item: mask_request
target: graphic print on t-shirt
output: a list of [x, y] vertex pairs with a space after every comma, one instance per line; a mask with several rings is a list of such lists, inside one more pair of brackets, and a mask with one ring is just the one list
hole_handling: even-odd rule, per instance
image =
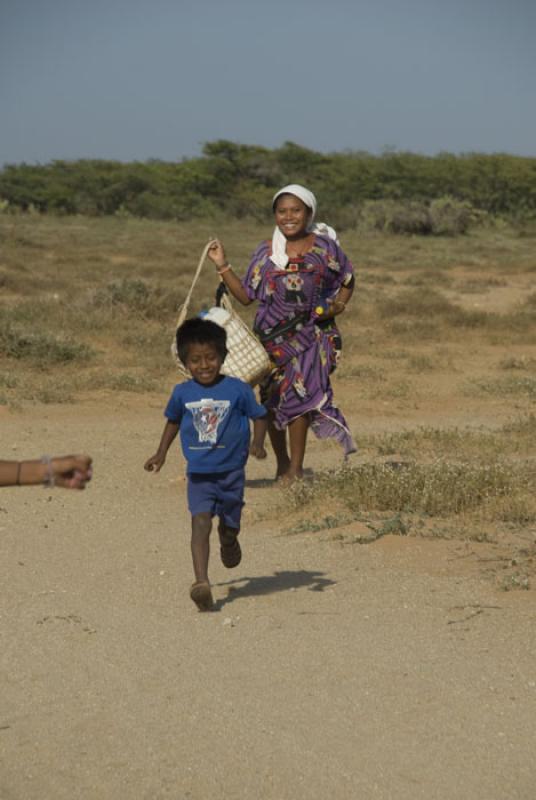
[[219, 426], [229, 411], [230, 405], [230, 401], [224, 400], [202, 399], [196, 402], [189, 402], [185, 404], [186, 408], [192, 413], [194, 427], [198, 434], [200, 443], [207, 442], [211, 444], [217, 444], [218, 430]]

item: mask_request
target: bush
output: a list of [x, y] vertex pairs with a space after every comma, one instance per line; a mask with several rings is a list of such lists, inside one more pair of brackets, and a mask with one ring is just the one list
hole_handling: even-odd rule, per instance
[[448, 236], [467, 230], [474, 207], [494, 215], [507, 215], [525, 225], [536, 217], [536, 159], [501, 154], [485, 155], [475, 153], [458, 156], [443, 154], [433, 157], [401, 152], [392, 152], [377, 156], [358, 151], [322, 154], [289, 141], [275, 150], [221, 140], [204, 145], [203, 156], [176, 162], [153, 161], [125, 163], [101, 160], [56, 161], [45, 165], [6, 165], [0, 172], [0, 201], [5, 209], [76, 214], [114, 214], [121, 208], [138, 217], [190, 219], [215, 212], [261, 217], [271, 214], [264, 201], [284, 184], [298, 182], [310, 186], [318, 198], [321, 218], [333, 221], [347, 209], [355, 209], [371, 202], [379, 202], [383, 205], [374, 210], [373, 228], [404, 233], [434, 233]]
[[441, 197], [428, 204], [416, 201], [382, 200], [367, 201], [360, 208], [357, 215], [357, 228], [365, 232], [376, 231], [397, 234], [451, 236], [466, 233], [470, 226], [476, 224], [483, 219], [483, 215], [476, 212], [469, 203], [449, 197]]
[[404, 202], [390, 200], [366, 201], [361, 207], [358, 213], [357, 228], [364, 232], [375, 231], [402, 234], [427, 234], [431, 233], [430, 222], [425, 205], [421, 203], [409, 201]]
[[87, 361], [94, 355], [94, 351], [87, 345], [70, 340], [57, 338], [41, 333], [27, 333], [4, 323], [0, 329], [0, 349], [5, 356], [16, 359], [28, 359], [34, 361], [39, 366], [43, 367], [77, 361]]
[[470, 226], [478, 221], [475, 211], [469, 203], [446, 196], [432, 201], [428, 210], [428, 214], [430, 222], [431, 233], [435, 235], [457, 235], [466, 233]]
[[160, 318], [162, 314], [174, 312], [178, 306], [178, 298], [165, 289], [151, 286], [141, 279], [125, 279], [113, 282], [95, 292], [91, 301], [94, 306], [138, 313], [148, 318]]

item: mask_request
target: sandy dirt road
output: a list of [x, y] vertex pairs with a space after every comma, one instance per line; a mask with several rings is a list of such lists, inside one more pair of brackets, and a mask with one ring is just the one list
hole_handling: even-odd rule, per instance
[[467, 565], [467, 543], [387, 537], [367, 546], [346, 546], [324, 534], [285, 535], [285, 519], [258, 520], [273, 498], [272, 462], [250, 463], [243, 538], [244, 560], [237, 570], [225, 571], [214, 547], [211, 573], [217, 605], [216, 613], [198, 614], [188, 596], [191, 572], [182, 461], [175, 452], [159, 477], [145, 474], [141, 465], [156, 447], [162, 424], [160, 403], [139, 410], [113, 401], [100, 407], [48, 408], [1, 416], [3, 457], [19, 457], [75, 450], [92, 452], [96, 464], [94, 484], [82, 495], [37, 489], [4, 489], [0, 498], [1, 616], [0, 800], [217, 799], [315, 800], [320, 799], [532, 800], [535, 796], [536, 684], [535, 601], [534, 592], [501, 592]]

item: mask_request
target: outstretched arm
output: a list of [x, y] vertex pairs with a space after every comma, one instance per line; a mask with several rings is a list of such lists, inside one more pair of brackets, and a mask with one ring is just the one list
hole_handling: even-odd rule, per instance
[[92, 479], [92, 458], [86, 455], [70, 455], [50, 458], [46, 456], [39, 460], [9, 461], [0, 461], [0, 486], [33, 485], [57, 486], [72, 489], [84, 489], [87, 483]]
[[252, 302], [245, 290], [240, 279], [234, 272], [231, 266], [227, 261], [224, 248], [222, 244], [219, 240], [215, 239], [211, 243], [208, 253], [208, 257], [212, 260], [216, 267], [217, 272], [231, 293], [238, 301], [244, 305], [248, 305]]
[[168, 450], [179, 430], [179, 424], [168, 420], [165, 425], [157, 452], [146, 461], [143, 468], [147, 471], [159, 472], [165, 462]]

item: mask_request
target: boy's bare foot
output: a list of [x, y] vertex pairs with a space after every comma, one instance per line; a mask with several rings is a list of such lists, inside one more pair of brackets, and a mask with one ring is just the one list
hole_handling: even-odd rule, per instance
[[192, 584], [190, 591], [190, 597], [197, 606], [199, 611], [203, 612], [210, 611], [213, 606], [213, 599], [209, 583], [204, 581], [199, 581]]
[[250, 455], [258, 459], [264, 459], [268, 456], [263, 444], [252, 442], [249, 451]]
[[241, 548], [238, 539], [238, 531], [235, 529], [227, 528], [220, 522], [218, 529], [220, 544], [220, 554], [222, 562], [225, 567], [230, 569], [239, 565], [242, 557]]

